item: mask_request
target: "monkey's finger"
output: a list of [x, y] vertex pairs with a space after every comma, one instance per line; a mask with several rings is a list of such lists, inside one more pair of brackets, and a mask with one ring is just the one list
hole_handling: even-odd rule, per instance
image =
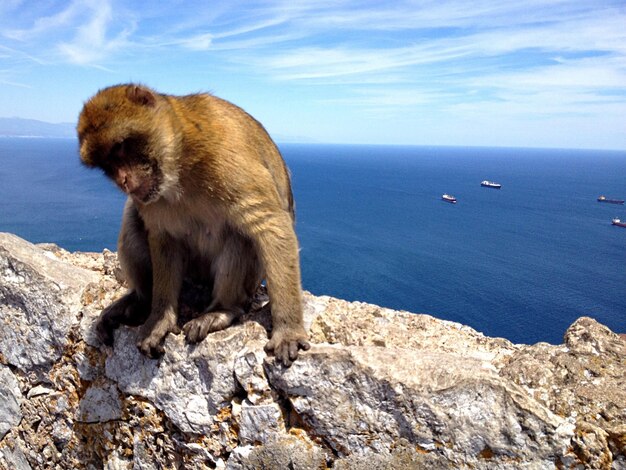
[[112, 332], [105, 332], [104, 334], [100, 336], [100, 339], [102, 343], [106, 346], [112, 347], [114, 343], [114, 336]]
[[160, 357], [164, 355], [165, 351], [163, 345], [160, 344], [150, 348], [150, 354], [149, 356], [154, 359], [160, 358]]
[[114, 330], [106, 321], [102, 321], [97, 324], [96, 330], [96, 334], [98, 338], [104, 345], [109, 346], [113, 346], [114, 340], [114, 336], [113, 332]]
[[183, 329], [187, 340], [187, 341], [191, 343], [195, 343], [198, 341], [198, 337], [197, 328], [193, 325], [186, 324]]
[[200, 317], [190, 321], [182, 327], [188, 342], [193, 343], [197, 343], [203, 340], [208, 334], [211, 322], [209, 318]]
[[311, 347], [311, 343], [310, 345], [309, 341], [301, 339], [302, 340], [298, 340], [299, 347], [303, 350], [306, 351], [310, 349]]
[[153, 346], [146, 344], [138, 344], [138, 348], [142, 354], [152, 359], [158, 359], [163, 355], [165, 351], [163, 346], [159, 344]]
[[213, 319], [211, 319], [207, 318], [207, 319], [201, 322], [199, 327], [198, 330], [198, 335], [197, 342], [204, 340], [211, 330], [211, 328], [213, 323]]
[[279, 354], [277, 354], [277, 357], [282, 364], [286, 367], [290, 367], [292, 365], [292, 361], [289, 356], [289, 346], [287, 345], [282, 345], [277, 349], [279, 350]]
[[288, 347], [289, 359], [293, 361], [297, 359], [298, 355], [299, 347], [299, 342], [297, 341], [290, 341]]

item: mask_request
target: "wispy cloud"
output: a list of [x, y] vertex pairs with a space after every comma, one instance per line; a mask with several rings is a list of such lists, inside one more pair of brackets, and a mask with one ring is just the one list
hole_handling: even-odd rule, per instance
[[43, 68], [51, 65], [99, 67], [103, 70], [134, 71], [138, 63], [153, 76], [172, 73], [172, 62], [186, 69], [185, 78], [209, 73], [239, 76], [304, 97], [308, 102], [401, 117], [408, 108], [437, 110], [440, 114], [498, 112], [509, 116], [526, 113], [591, 115], [605, 109], [612, 113], [622, 109], [626, 99], [626, 9], [623, 0], [599, 0], [592, 4], [575, 0], [478, 0], [471, 2], [456, 0], [399, 0], [391, 3], [342, 0], [237, 0], [206, 3], [200, 0], [181, 3], [174, 0], [145, 4], [112, 0], [53, 0], [35, 3], [6, 0], [0, 7], [0, 67], [11, 73], [4, 76], [17, 84], [24, 64]]
[[[509, 116], [560, 114], [581, 115], [605, 112], [616, 113], [626, 111], [626, 20], [626, 12], [617, 5], [601, 5], [592, 9], [582, 7], [580, 3], [531, 1], [522, 5], [517, 2], [436, 2], [391, 9], [375, 9], [347, 14], [343, 11], [325, 18], [320, 11], [305, 11], [310, 31], [323, 27], [322, 20], [354, 32], [343, 36], [343, 40], [314, 46], [297, 45], [287, 50], [271, 51], [258, 55], [243, 51], [231, 59], [250, 64], [272, 79], [287, 82], [301, 82], [322, 87], [343, 84], [345, 92], [341, 98], [321, 99], [325, 103], [362, 108], [378, 114], [386, 110], [429, 107], [443, 113], [498, 113]], [[363, 40], [362, 31], [371, 35], [370, 40]], [[294, 17], [291, 22], [300, 24], [302, 17]], [[402, 31], [398, 36], [388, 31]]]
[[[59, 12], [49, 15], [34, 18], [33, 23], [26, 28], [19, 28], [13, 29], [9, 28], [4, 30], [3, 36], [21, 41], [25, 41], [65, 27], [71, 24], [78, 14], [81, 8], [78, 2], [72, 2]], [[16, 2], [13, 8], [20, 4]]]
[[69, 41], [63, 41], [58, 45], [58, 49], [70, 62], [83, 65], [92, 64], [121, 49], [127, 45], [127, 40], [133, 29], [131, 24], [113, 35], [110, 31], [113, 17], [111, 4], [105, 0], [92, 1], [86, 13], [85, 22], [78, 27], [76, 35]]
[[121, 50], [128, 45], [128, 40], [134, 29], [134, 24], [126, 18], [122, 21], [113, 15], [113, 7], [110, 0], [94, 0], [82, 1], [74, 0], [55, 13], [39, 16], [33, 19], [32, 23], [25, 27], [5, 29], [2, 34], [5, 38], [14, 40], [17, 47], [40, 49], [40, 56], [48, 56], [47, 62], [62, 61], [82, 65], [97, 65]]

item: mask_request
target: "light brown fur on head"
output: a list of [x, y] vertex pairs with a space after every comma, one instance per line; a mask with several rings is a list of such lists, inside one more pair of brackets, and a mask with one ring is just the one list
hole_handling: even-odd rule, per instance
[[79, 118], [77, 129], [79, 139], [81, 162], [90, 167], [99, 167], [107, 171], [107, 166], [116, 155], [111, 154], [126, 142], [134, 142], [142, 148], [130, 149], [160, 166], [163, 179], [160, 184], [160, 192], [164, 194], [176, 192], [178, 181], [178, 166], [174, 155], [180, 151], [180, 134], [167, 115], [172, 112], [166, 98], [146, 88], [135, 85], [124, 85], [104, 89], [86, 102]]
[[272, 309], [273, 331], [268, 347], [287, 366], [296, 358], [299, 348], [309, 349], [303, 326], [297, 241], [293, 228], [294, 206], [288, 172], [277, 148], [261, 125], [237, 106], [210, 95], [200, 94], [179, 97], [161, 94], [143, 86], [128, 84], [103, 89], [85, 103], [77, 128], [82, 163], [90, 167], [99, 167], [129, 196], [118, 247], [121, 261], [132, 288], [128, 295], [104, 311], [98, 328], [105, 343], [112, 341], [112, 332], [119, 324], [138, 322], [137, 318], [145, 319], [138, 347], [149, 355], [158, 353], [163, 336], [176, 329], [177, 301], [182, 279], [190, 269], [189, 260], [202, 260], [212, 274], [213, 302], [205, 314], [183, 326], [189, 341], [200, 341], [208, 332], [227, 327], [242, 312], [250, 294], [265, 275]]

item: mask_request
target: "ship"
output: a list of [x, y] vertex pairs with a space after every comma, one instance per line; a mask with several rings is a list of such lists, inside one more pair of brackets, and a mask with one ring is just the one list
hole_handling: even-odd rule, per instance
[[501, 187], [502, 185], [498, 183], [485, 180], [481, 182], [481, 186], [495, 189], [501, 189]]
[[598, 203], [599, 202], [601, 202], [615, 204], [624, 204], [625, 202], [624, 200], [616, 199], [610, 199], [606, 197], [603, 195], [602, 195], [597, 198]]
[[443, 193], [442, 198], [443, 201], [455, 204], [457, 203], [457, 199], [453, 196], [448, 194], [444, 194]]
[[626, 222], [622, 222], [619, 218], [613, 218], [612, 221], [612, 225], [613, 225], [626, 228]]

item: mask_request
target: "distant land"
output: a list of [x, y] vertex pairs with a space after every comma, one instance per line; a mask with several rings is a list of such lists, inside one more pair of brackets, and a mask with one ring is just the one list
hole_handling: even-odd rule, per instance
[[12, 117], [10, 118], [0, 118], [0, 136], [9, 137], [45, 137], [68, 138], [75, 137], [76, 133], [74, 123], [52, 123], [30, 119]]
[[[20, 118], [17, 117], [5, 118], [0, 117], [0, 137], [36, 137], [59, 138], [76, 138], [75, 123], [51, 123], [37, 120]], [[314, 143], [314, 140], [303, 136], [292, 136], [277, 134], [272, 136], [275, 141], [281, 143]]]

